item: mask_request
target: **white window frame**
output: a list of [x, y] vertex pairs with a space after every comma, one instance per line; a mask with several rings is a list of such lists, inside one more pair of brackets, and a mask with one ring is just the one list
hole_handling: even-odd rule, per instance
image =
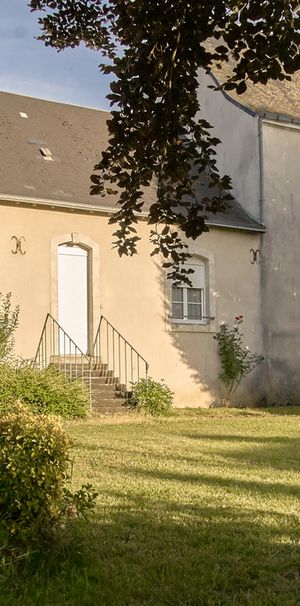
[[166, 278], [165, 286], [166, 302], [165, 310], [166, 312], [166, 330], [173, 332], [197, 332], [212, 333], [216, 332], [216, 301], [218, 297], [218, 292], [216, 291], [215, 272], [215, 259], [213, 253], [205, 249], [199, 248], [195, 241], [189, 244], [189, 251], [192, 257], [188, 264], [204, 264], [205, 272], [204, 307], [203, 316], [207, 316], [202, 320], [196, 320], [172, 318], [172, 281]]
[[[191, 280], [193, 286], [178, 286], [182, 293], [182, 297], [183, 317], [177, 317], [173, 315], [173, 307], [174, 303], [181, 304], [181, 301], [174, 301], [173, 294], [173, 284], [172, 286], [171, 317], [172, 321], [178, 323], [205, 324], [208, 322], [207, 312], [206, 279], [206, 266], [205, 261], [199, 258], [193, 257], [192, 258], [187, 265], [188, 269], [193, 269], [194, 273], [189, 275], [189, 279]], [[198, 318], [189, 317], [188, 310], [189, 305], [195, 305], [198, 303], [192, 303], [188, 301], [188, 292], [193, 290], [200, 290], [200, 295], [201, 299], [199, 304], [201, 305], [201, 316]]]

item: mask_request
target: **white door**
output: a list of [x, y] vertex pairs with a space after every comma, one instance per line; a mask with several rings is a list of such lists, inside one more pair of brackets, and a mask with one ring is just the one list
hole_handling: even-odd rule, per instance
[[[78, 246], [60, 245], [58, 248], [58, 322], [64, 330], [73, 340], [83, 353], [86, 353], [88, 348], [88, 256], [87, 251]], [[61, 353], [68, 353], [68, 348], [61, 335], [60, 342], [60, 349]]]

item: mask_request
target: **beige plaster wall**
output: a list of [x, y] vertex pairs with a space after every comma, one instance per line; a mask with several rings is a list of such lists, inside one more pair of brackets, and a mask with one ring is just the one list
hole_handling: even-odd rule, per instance
[[233, 189], [233, 194], [236, 199], [256, 220], [260, 221], [260, 175], [259, 156], [258, 117], [252, 115], [224, 97], [223, 92], [213, 90], [207, 87], [215, 84], [211, 77], [201, 69], [198, 76], [199, 84], [199, 90], [198, 94], [201, 107], [199, 118], [205, 118], [214, 127], [211, 132], [222, 141], [217, 147], [217, 154], [218, 166], [221, 174], [227, 174], [231, 176]]
[[300, 339], [300, 246], [299, 242], [300, 226], [300, 128], [295, 126], [281, 126], [277, 123], [265, 123], [263, 131], [265, 158], [265, 214], [267, 229], [264, 239], [262, 251], [263, 300], [264, 346], [267, 358], [266, 375], [267, 398], [270, 403], [286, 404], [287, 402], [300, 403], [300, 382], [299, 361]]
[[[237, 313], [245, 316], [245, 342], [253, 351], [262, 352], [260, 284], [260, 265], [251, 264], [250, 248], [259, 248], [260, 235], [233, 230], [212, 229], [192, 245], [192, 252], [210, 255], [211, 283], [211, 310], [215, 307], [216, 319], [209, 327], [189, 328], [174, 326], [168, 318], [169, 306], [167, 285], [158, 257], [149, 258], [150, 247], [147, 240], [148, 226], [144, 223], [140, 223], [140, 232], [144, 237], [139, 249], [139, 254], [131, 258], [120, 258], [112, 246], [113, 227], [108, 225], [107, 217], [46, 209], [0, 205], [1, 236], [0, 241], [0, 283], [2, 292], [12, 291], [15, 302], [21, 305], [20, 326], [16, 335], [16, 354], [28, 358], [34, 355], [45, 317], [53, 304], [53, 283], [51, 289], [51, 242], [59, 242], [64, 234], [80, 234], [98, 250], [95, 276], [94, 317], [99, 317], [102, 312], [128, 340], [150, 362], [150, 375], [157, 379], [164, 378], [175, 394], [177, 406], [209, 406], [220, 394], [220, 384], [218, 378], [219, 366], [215, 342], [213, 338], [214, 331], [221, 321], [231, 321]], [[255, 404], [262, 395], [257, 372], [240, 389], [237, 395], [237, 403]], [[12, 254], [13, 243], [10, 238], [14, 235], [25, 237], [26, 255]]]

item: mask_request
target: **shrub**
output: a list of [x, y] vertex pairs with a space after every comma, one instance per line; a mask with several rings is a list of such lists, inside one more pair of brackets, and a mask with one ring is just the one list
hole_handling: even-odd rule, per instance
[[59, 424], [57, 418], [44, 415], [35, 415], [19, 403], [12, 412], [0, 418], [0, 532], [7, 547], [17, 544], [31, 544], [49, 538], [68, 516], [81, 514], [93, 507], [96, 495], [89, 486], [82, 486], [81, 490], [74, 494], [67, 488], [66, 483], [69, 476], [71, 442]]
[[18, 305], [13, 311], [11, 308], [11, 292], [4, 295], [0, 294], [0, 360], [5, 360], [9, 358], [12, 352], [14, 345], [14, 333], [18, 325], [19, 309]]
[[153, 416], [162, 416], [170, 414], [173, 402], [173, 394], [164, 382], [165, 381], [158, 382], [150, 377], [146, 379], [142, 379], [133, 386], [132, 395], [132, 403], [139, 410], [141, 410]]
[[86, 414], [89, 404], [89, 395], [86, 386], [81, 383], [81, 381], [71, 380], [62, 373], [51, 367], [43, 370], [28, 366], [17, 367], [3, 362], [0, 366], [0, 411], [4, 412], [7, 409], [18, 400], [26, 404], [35, 412], [60, 415], [64, 417], [82, 417]]
[[242, 339], [243, 335], [240, 331], [240, 326], [243, 321], [243, 316], [236, 316], [232, 329], [225, 323], [221, 325], [219, 331], [214, 338], [218, 341], [218, 349], [221, 362], [222, 371], [218, 376], [227, 388], [226, 402], [229, 402], [231, 394], [235, 391], [244, 377], [258, 364], [263, 361], [263, 357], [259, 355], [251, 353], [248, 348], [243, 345]]

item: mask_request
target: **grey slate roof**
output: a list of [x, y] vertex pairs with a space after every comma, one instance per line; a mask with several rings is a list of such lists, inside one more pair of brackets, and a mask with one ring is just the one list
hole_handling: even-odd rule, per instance
[[[101, 150], [107, 146], [107, 131], [106, 122], [109, 116], [108, 112], [89, 109], [17, 95], [6, 93], [0, 93], [0, 193], [88, 205], [100, 204], [107, 206], [115, 205], [115, 201], [109, 196], [104, 200], [90, 195], [90, 176], [96, 163], [99, 159]], [[45, 160], [39, 149], [48, 148], [53, 156], [54, 161]], [[26, 113], [29, 118], [21, 118], [20, 112]]]
[[[292, 81], [269, 81], [266, 85], [260, 84], [247, 83], [247, 90], [241, 95], [237, 95], [235, 91], [226, 91], [227, 95], [236, 101], [263, 116], [269, 114], [275, 118], [279, 119], [290, 118], [291, 121], [300, 122], [300, 72], [298, 72], [292, 77]], [[226, 67], [220, 71], [214, 69], [214, 74], [220, 83], [224, 83], [229, 73], [229, 68], [227, 64]]]
[[[289, 118], [293, 121], [300, 122], [300, 69], [291, 76], [291, 81], [269, 80], [266, 85], [258, 83], [256, 84], [247, 79], [247, 90], [241, 95], [237, 95], [235, 91], [226, 91], [226, 95], [235, 101], [251, 109], [256, 113], [261, 115], [270, 114], [279, 119]], [[223, 62], [220, 69], [214, 66], [211, 72], [221, 85], [232, 76], [235, 63], [233, 59], [227, 62]], [[213, 50], [216, 41], [210, 41], [207, 45], [209, 50]]]
[[[109, 117], [109, 112], [80, 107], [7, 93], [0, 92], [0, 200], [23, 200], [61, 206], [72, 207], [88, 211], [114, 210], [117, 199], [111, 195], [100, 197], [90, 195], [90, 176], [96, 163], [100, 159], [101, 151], [106, 148], [108, 136], [106, 122]], [[235, 200], [231, 208], [227, 214], [220, 213], [208, 216], [208, 224], [259, 231], [263, 231], [262, 226], [249, 216]], [[145, 210], [155, 201], [155, 186], [145, 189]], [[52, 160], [44, 159], [50, 151]], [[20, 111], [29, 117], [21, 117]]]
[[234, 200], [230, 209], [225, 213], [219, 212], [215, 214], [210, 214], [207, 221], [207, 224], [210, 225], [222, 227], [234, 227], [238, 229], [263, 232], [266, 231], [266, 228], [251, 217], [249, 215], [241, 206], [238, 202]]

